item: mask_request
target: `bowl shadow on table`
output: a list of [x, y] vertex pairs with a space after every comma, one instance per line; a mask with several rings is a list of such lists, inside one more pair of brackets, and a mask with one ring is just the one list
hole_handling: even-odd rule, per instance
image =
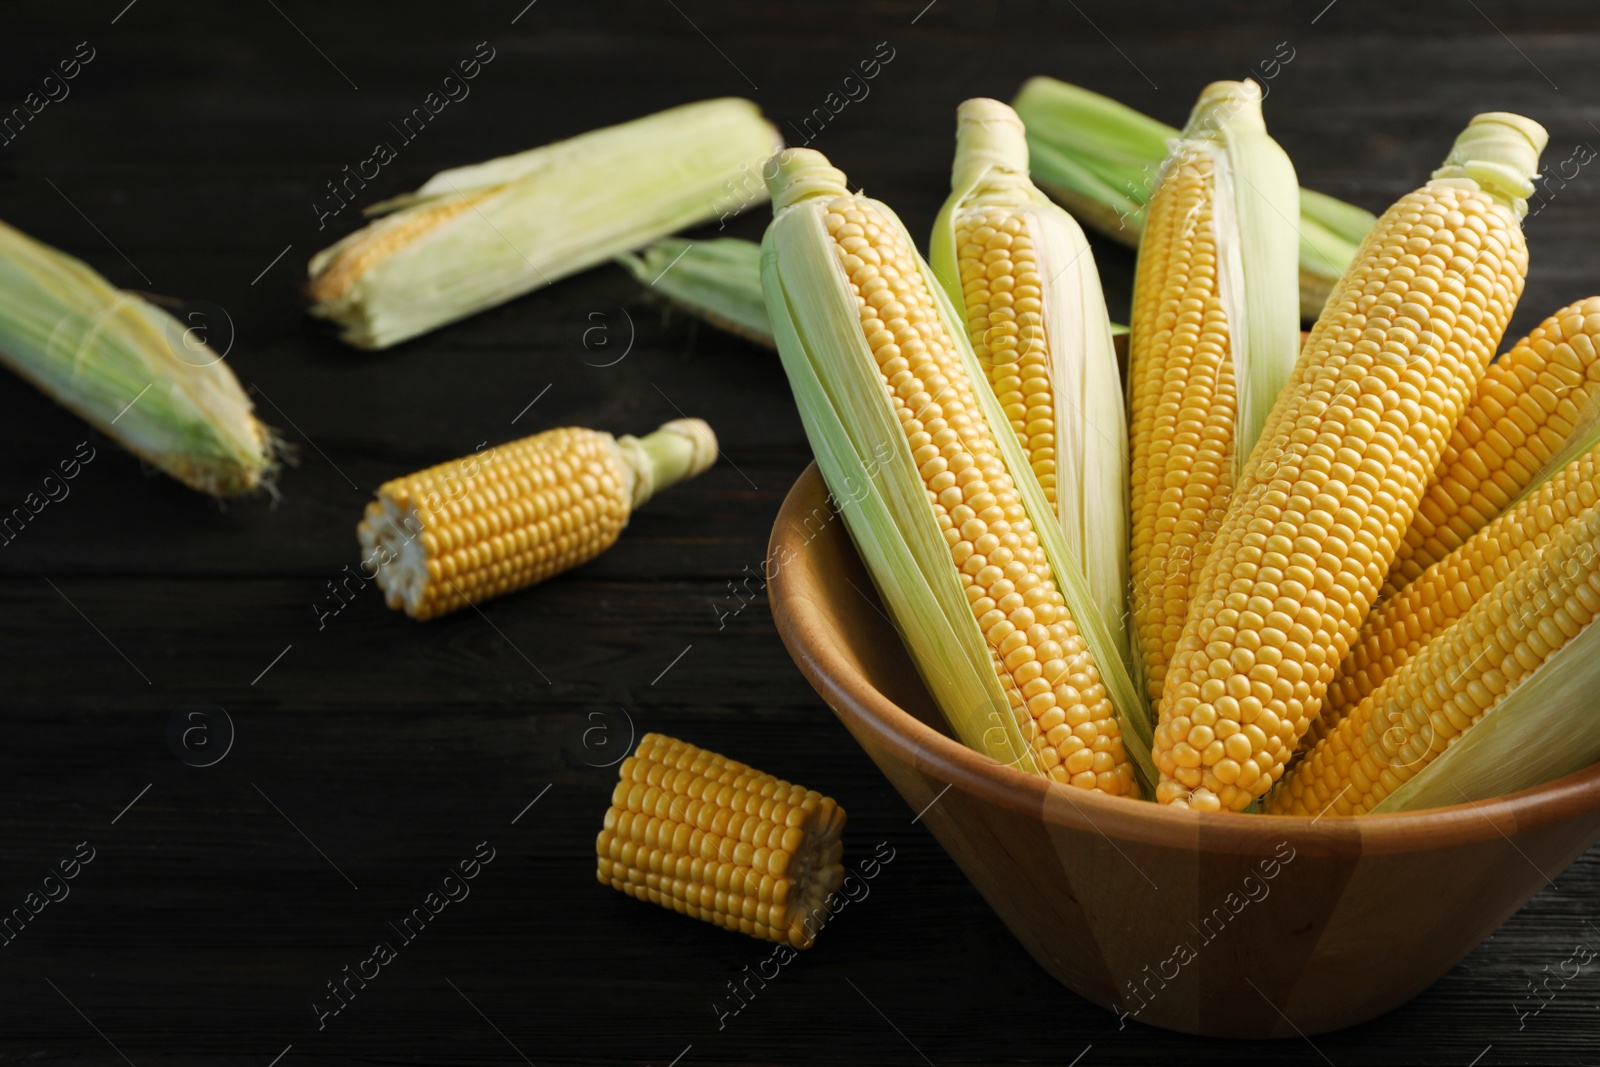
[[802, 672], [1035, 960], [1063, 985], [1096, 1004], [1140, 1022], [1180, 1032], [1235, 1038], [1294, 1037], [1362, 1023], [1403, 1004], [1428, 987], [1600, 838], [1600, 765], [1512, 796], [1403, 815], [1306, 818], [1195, 813], [1074, 790], [1002, 765], [953, 741], [890, 622], [814, 464], [792, 487], [775, 524], [768, 558], [770, 601], [780, 634]]

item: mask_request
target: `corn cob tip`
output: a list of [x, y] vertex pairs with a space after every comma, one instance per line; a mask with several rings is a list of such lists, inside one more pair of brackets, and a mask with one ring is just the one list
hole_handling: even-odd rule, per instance
[[952, 189], [961, 190], [972, 184], [981, 172], [996, 169], [1026, 177], [1029, 166], [1029, 157], [1024, 124], [1015, 111], [1005, 103], [989, 98], [972, 98], [959, 105], [957, 115], [957, 145], [951, 181]]
[[785, 148], [770, 158], [764, 172], [773, 208], [775, 214], [792, 205], [811, 198], [844, 196], [848, 193], [845, 174], [833, 166], [823, 154], [815, 150], [803, 148]]
[[1525, 214], [1538, 172], [1538, 159], [1548, 142], [1548, 133], [1542, 125], [1526, 117], [1507, 112], [1489, 112], [1475, 115], [1458, 137], [1443, 164], [1431, 174], [1432, 179], [1471, 179], [1487, 192], [1513, 210], [1519, 220]]
[[706, 421], [695, 418], [683, 418], [669, 421], [642, 439], [627, 435], [617, 438], [616, 444], [624, 464], [633, 479], [630, 491], [632, 509], [637, 509], [660, 490], [704, 472], [714, 464], [719, 454], [716, 437]]
[[1226, 125], [1233, 124], [1265, 130], [1261, 109], [1262, 95], [1260, 87], [1255, 81], [1247, 79], [1243, 81], [1218, 81], [1207, 84], [1198, 96], [1188, 122], [1180, 135], [1183, 139], [1200, 138], [1218, 139]]

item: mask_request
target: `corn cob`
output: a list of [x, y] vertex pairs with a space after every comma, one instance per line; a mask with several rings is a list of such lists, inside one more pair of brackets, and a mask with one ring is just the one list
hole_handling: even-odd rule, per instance
[[1355, 708], [1287, 776], [1268, 801], [1267, 810], [1273, 814], [1318, 815], [1329, 809], [1339, 814], [1365, 814], [1406, 783], [1557, 656], [1600, 612], [1600, 556], [1594, 545], [1600, 534], [1600, 510], [1590, 508], [1559, 532], [1544, 550], [1530, 553], [1511, 574]]
[[1078, 787], [1125, 795], [1137, 789], [1122, 731], [1148, 729], [1127, 673], [1064, 545], [1063, 536], [1013, 434], [992, 430], [1007, 423], [992, 393], [977, 384], [983, 373], [948, 300], [892, 210], [876, 201], [846, 192], [844, 176], [815, 151], [781, 152], [770, 184], [775, 214], [763, 243], [763, 289], [782, 358], [821, 471], [871, 575], [930, 691], [961, 741], [997, 759]]
[[357, 528], [365, 566], [372, 569], [389, 606], [420, 620], [432, 618], [542, 581], [594, 558], [612, 545], [634, 511], [659, 490], [709, 469], [719, 453], [711, 429], [699, 419], [678, 419], [640, 440], [575, 427], [551, 430], [382, 484]]
[[439, 173], [414, 193], [373, 206], [368, 213], [395, 212], [320, 251], [309, 263], [311, 312], [341, 325], [344, 340], [361, 348], [384, 348], [501, 303], [709, 218], [734, 214], [766, 199], [758, 167], [782, 141], [750, 101], [728, 98], [691, 104], [507, 157]]
[[1587, 429], [1600, 413], [1600, 297], [1590, 297], [1558, 311], [1491, 365], [1443, 453], [1434, 479], [1400, 545], [1385, 586], [1385, 595], [1391, 595], [1462, 544], [1522, 494], [1572, 436]]
[[258, 488], [274, 466], [275, 439], [253, 414], [253, 406], [226, 363], [191, 328], [145, 300], [116, 288], [87, 265], [0, 223], [0, 362], [127, 449], [193, 489], [216, 496], [236, 495]]
[[776, 349], [760, 288], [760, 252], [757, 244], [734, 237], [698, 241], [668, 237], [656, 241], [637, 255], [618, 256], [618, 261], [651, 291], [657, 292], [713, 326], [769, 349]]
[[1191, 583], [1200, 571], [1222, 520], [1237, 474], [1296, 358], [1300, 342], [1291, 286], [1297, 237], [1291, 225], [1297, 189], [1292, 166], [1262, 125], [1259, 88], [1252, 82], [1218, 82], [1203, 91], [1188, 125], [1175, 144], [1152, 198], [1136, 271], [1129, 357], [1132, 466], [1132, 608], [1143, 677], [1152, 702], [1160, 702], [1164, 679], [1188, 614]]
[[1068, 547], [1123, 658], [1131, 663], [1124, 624], [1127, 582], [1127, 486], [1126, 425], [1114, 343], [1095, 264], [1082, 231], [1069, 215], [1034, 188], [1027, 174], [1027, 146], [1021, 121], [1006, 104], [978, 97], [960, 105], [951, 194], [934, 226], [930, 264], [956, 308], [965, 310], [964, 324], [974, 351], [1024, 453], [1062, 527]]
[[676, 739], [652, 733], [644, 735], [634, 755], [625, 760], [596, 845], [598, 881], [632, 896], [744, 934], [805, 950], [827, 919], [831, 896], [844, 882], [841, 835], [847, 814], [834, 800]]
[[[1030, 78], [1012, 102], [1027, 126], [1034, 181], [1092, 228], [1130, 247], [1137, 247], [1146, 222], [1148, 206], [1171, 141], [1179, 136], [1179, 131], [1099, 94], [1047, 77]], [[1370, 212], [1313, 191], [1302, 189], [1298, 216], [1300, 316], [1309, 321], [1317, 319], [1332, 288], [1353, 259], [1357, 246], [1375, 221]]]
[[1318, 720], [1302, 741], [1301, 748], [1313, 747], [1344, 715], [1480, 600], [1484, 598], [1525, 559], [1544, 550], [1552, 538], [1600, 499], [1600, 446], [1595, 446], [1486, 526], [1391, 597], [1380, 601], [1367, 617], [1358, 636], [1325, 695]]
[[1158, 801], [1241, 811], [1270, 788], [1319, 710], [1322, 695], [1372, 604], [1452, 430], [1492, 357], [1523, 286], [1527, 257], [1520, 224], [1546, 135], [1537, 123], [1496, 112], [1475, 117], [1431, 182], [1396, 203], [1372, 230], [1350, 272], [1335, 289], [1243, 472], [1201, 574], [1160, 705], [1154, 755], [1161, 772]]

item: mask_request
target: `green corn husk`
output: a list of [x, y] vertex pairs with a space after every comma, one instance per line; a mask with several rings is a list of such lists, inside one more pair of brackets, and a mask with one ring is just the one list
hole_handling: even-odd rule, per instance
[[[1054, 412], [1047, 431], [1010, 422], [1018, 434], [1048, 433], [1053, 437], [1057, 517], [1069, 548], [1124, 662], [1133, 669], [1126, 626], [1128, 579], [1128, 441], [1123, 392], [1111, 326], [1092, 253], [1079, 225], [1029, 181], [1027, 147], [1022, 122], [1011, 108], [998, 101], [978, 97], [960, 105], [950, 195], [937, 218], [930, 243], [930, 264], [956, 308], [967, 313], [956, 225], [969, 211], [980, 214], [996, 209], [1024, 219], [1040, 275], [1046, 373]], [[994, 327], [986, 307], [981, 321], [963, 321], [970, 339]], [[993, 389], [992, 375], [980, 376], [985, 388]], [[1022, 352], [1011, 359], [1014, 365], [1033, 353]]]
[[381, 349], [499, 304], [679, 230], [765, 202], [760, 165], [783, 142], [750, 101], [726, 97], [687, 105], [506, 157], [440, 172], [415, 192], [372, 206], [367, 213], [390, 213], [318, 253], [309, 263], [311, 313], [340, 324], [344, 341], [361, 348]]
[[760, 281], [760, 247], [756, 243], [736, 238], [697, 240], [668, 237], [656, 241], [636, 255], [619, 255], [618, 260], [646, 289], [655, 292], [713, 326], [767, 348], [777, 349], [762, 297]]
[[[1091, 227], [1130, 247], [1136, 246], [1143, 228], [1144, 212], [1168, 150], [1167, 144], [1179, 131], [1099, 94], [1046, 76], [1027, 80], [1012, 103], [1027, 125], [1033, 180]], [[1299, 219], [1299, 300], [1301, 317], [1314, 322], [1331, 290], [1347, 268], [1376, 217], [1362, 209], [1309, 190], [1302, 190]]]
[[135, 295], [117, 289], [87, 265], [0, 222], [0, 362], [103, 433], [191, 488], [216, 496], [243, 494], [260, 486], [274, 466], [275, 440], [254, 415], [251, 403], [226, 363], [173, 316]]
[[[997, 678], [991, 651], [971, 612], [908, 445], [860, 327], [856, 305], [827, 236], [815, 198], [844, 194], [844, 178], [817, 152], [802, 149], [783, 152], [771, 184], [775, 213], [762, 245], [763, 292], [782, 359], [820, 469], [857, 548], [917, 668], [956, 737], [971, 748], [1026, 771], [1040, 773]], [[1125, 748], [1145, 796], [1152, 795], [1151, 732], [1132, 681], [1098, 612], [1040, 488], [990, 390], [972, 391], [994, 434], [1000, 458], [1013, 476], [1061, 591], [1115, 706]], [[938, 307], [969, 379], [983, 374], [942, 286], [919, 257], [924, 282]], [[908, 248], [916, 246], [887, 205], [869, 203], [897, 226]]]

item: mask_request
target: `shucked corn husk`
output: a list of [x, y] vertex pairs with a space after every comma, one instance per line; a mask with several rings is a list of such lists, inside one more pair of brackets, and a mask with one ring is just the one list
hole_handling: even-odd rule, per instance
[[624, 255], [617, 258], [649, 291], [655, 292], [712, 325], [770, 349], [777, 348], [760, 290], [760, 245], [734, 237], [695, 241], [669, 236], [656, 241], [637, 255]]
[[[994, 337], [995, 351], [979, 359], [997, 365], [980, 379], [992, 390], [995, 374], [1016, 377], [1015, 394], [1022, 392], [1021, 364], [1043, 357], [1053, 412], [1047, 427], [1028, 430], [1022, 409], [1005, 421], [1020, 433], [1053, 437], [1055, 511], [1068, 547], [1123, 660], [1132, 666], [1126, 627], [1128, 567], [1128, 455], [1123, 393], [1111, 327], [1092, 253], [1079, 225], [1030, 182], [1023, 125], [1014, 111], [999, 101], [977, 98], [960, 105], [951, 194], [936, 220], [930, 244], [930, 264], [954, 306], [970, 317], [963, 321], [974, 348], [989, 352], [990, 331], [1012, 331], [1015, 344], [1001, 355], [1005, 337]], [[968, 218], [975, 222], [1003, 215], [1024, 218], [1041, 281], [1041, 309], [1027, 322], [1028, 314], [1008, 307], [1009, 320], [967, 305], [958, 227]], [[1035, 342], [1042, 326], [1042, 351]]]
[[[916, 666], [956, 737], [973, 749], [1030, 772], [1040, 773], [996, 676], [988, 646], [972, 614], [907, 443], [860, 328], [856, 306], [811, 196], [843, 189], [843, 178], [817, 152], [791, 149], [782, 154], [774, 179], [774, 217], [762, 245], [763, 289], [779, 350], [818, 464], [835, 503]], [[1149, 796], [1151, 732], [1137, 693], [1045, 499], [991, 391], [978, 388], [974, 397], [992, 428], [1000, 457], [1012, 475], [1051, 565], [1052, 573], [1115, 705], [1125, 747]], [[924, 283], [939, 307], [968, 378], [978, 381], [984, 373], [959, 324], [961, 320], [928, 266], [918, 260]], [[913, 249], [915, 245], [888, 206], [872, 201]]]
[[340, 324], [345, 341], [362, 348], [381, 349], [496, 305], [689, 226], [741, 211], [766, 199], [759, 167], [782, 142], [752, 102], [726, 98], [694, 103], [507, 157], [440, 172], [414, 193], [376, 205], [368, 211], [390, 213], [318, 253], [309, 264], [312, 313]]
[[[1034, 180], [1087, 224], [1124, 244], [1135, 247], [1143, 230], [1144, 213], [1170, 140], [1178, 136], [1177, 130], [1099, 94], [1047, 77], [1034, 77], [1024, 84], [1012, 103], [1027, 125]], [[1362, 238], [1376, 220], [1372, 213], [1313, 191], [1302, 190], [1299, 218], [1299, 310], [1305, 320], [1316, 320], [1330, 291], [1350, 263]]]
[[220, 497], [254, 490], [273, 467], [272, 434], [254, 417], [252, 404], [221, 357], [173, 316], [135, 295], [117, 289], [87, 265], [0, 223], [0, 361], [118, 443], [192, 488]]

